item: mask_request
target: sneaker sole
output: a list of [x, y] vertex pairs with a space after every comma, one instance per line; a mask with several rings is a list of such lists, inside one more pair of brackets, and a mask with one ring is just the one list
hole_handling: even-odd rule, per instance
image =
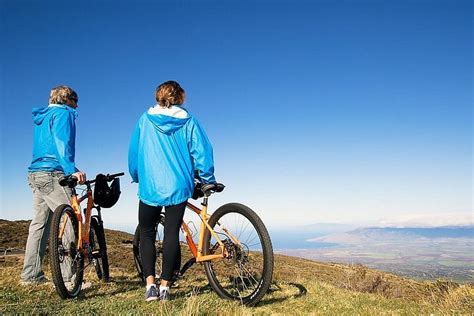
[[19, 283], [22, 287], [33, 286], [51, 285], [53, 284], [53, 283], [49, 281], [35, 282], [23, 282], [23, 281]]
[[151, 297], [144, 300], [148, 302], [150, 301], [153, 301], [158, 300], [158, 297]]

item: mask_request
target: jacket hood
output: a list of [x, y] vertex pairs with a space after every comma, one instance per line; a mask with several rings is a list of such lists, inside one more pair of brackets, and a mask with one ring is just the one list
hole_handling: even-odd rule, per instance
[[39, 107], [33, 108], [32, 112], [33, 116], [33, 120], [36, 125], [40, 125], [43, 121], [47, 115], [48, 115], [54, 111], [61, 110], [65, 110], [73, 113], [75, 118], [76, 116], [77, 118], [77, 114], [76, 110], [66, 105], [58, 104], [52, 104], [46, 107]]
[[152, 123], [156, 129], [165, 134], [169, 134], [177, 130], [183, 126], [190, 118], [189, 114], [186, 118], [179, 118], [171, 116], [160, 114], [152, 114], [148, 112], [146, 114], [147, 117]]

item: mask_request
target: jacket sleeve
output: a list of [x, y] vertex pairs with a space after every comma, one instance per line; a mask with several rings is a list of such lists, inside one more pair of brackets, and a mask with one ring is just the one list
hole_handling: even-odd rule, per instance
[[142, 120], [139, 120], [135, 127], [134, 131], [133, 131], [129, 147], [128, 158], [128, 162], [129, 172], [132, 178], [133, 182], [137, 183], [139, 182], [138, 175], [138, 150], [140, 134], [140, 121]]
[[53, 118], [51, 129], [52, 135], [56, 148], [58, 161], [62, 168], [65, 175], [70, 175], [76, 171], [75, 164], [75, 137], [76, 133], [75, 116], [68, 111], [60, 111]]
[[193, 160], [195, 170], [197, 170], [199, 174], [200, 179], [205, 183], [212, 183], [216, 182], [214, 174], [214, 170], [213, 149], [211, 144], [205, 132], [197, 121], [193, 117], [192, 122], [191, 130], [190, 149], [190, 153]]

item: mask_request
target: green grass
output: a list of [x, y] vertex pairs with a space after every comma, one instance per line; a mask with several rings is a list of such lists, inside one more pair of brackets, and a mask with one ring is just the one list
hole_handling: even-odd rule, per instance
[[[22, 257], [6, 256], [6, 262], [0, 264], [0, 314], [42, 314], [46, 313], [77, 314], [139, 314], [184, 315], [221, 314], [227, 315], [280, 314], [375, 315], [388, 314], [411, 315], [474, 314], [474, 287], [468, 284], [460, 285], [449, 281], [421, 282], [370, 269], [359, 265], [328, 264], [280, 255], [275, 256], [274, 280], [270, 291], [256, 307], [250, 308], [242, 306], [238, 303], [221, 299], [209, 287], [202, 266], [198, 264], [194, 265], [179, 282], [178, 287], [172, 289], [173, 300], [165, 303], [155, 301], [150, 303], [144, 301], [144, 287], [138, 279], [134, 270], [130, 244], [124, 243], [132, 239], [129, 234], [107, 231], [111, 268], [112, 281], [108, 283], [99, 282], [90, 266], [86, 271], [85, 280], [92, 282], [92, 287], [83, 291], [78, 298], [71, 300], [61, 300], [51, 283], [32, 287], [24, 287], [19, 284]], [[47, 263], [45, 274], [51, 279]]]
[[[133, 271], [126, 271], [116, 268], [112, 269], [112, 282], [107, 284], [97, 281], [90, 269], [85, 278], [93, 283], [92, 287], [83, 291], [80, 297], [72, 300], [61, 300], [51, 284], [28, 287], [19, 286], [20, 265], [0, 267], [0, 313], [27, 313], [106, 314], [118, 313], [147, 314], [175, 314], [184, 315], [221, 314], [304, 314], [308, 313], [323, 314], [439, 314], [464, 313], [469, 314], [474, 311], [474, 290], [471, 286], [451, 284], [447, 282], [423, 283], [400, 279], [407, 288], [403, 288], [401, 284], [395, 284], [388, 278], [381, 278], [379, 284], [387, 283], [378, 290], [374, 286], [371, 291], [364, 282], [368, 282], [367, 275], [374, 271], [358, 267], [347, 267], [348, 271], [338, 270], [342, 278], [338, 278], [340, 283], [323, 281], [311, 275], [325, 274], [317, 263], [306, 262], [306, 269], [302, 270], [300, 259], [277, 256], [276, 277], [271, 289], [258, 306], [251, 308], [243, 307], [238, 303], [220, 299], [209, 287], [200, 266], [195, 266], [188, 271], [189, 275], [173, 289], [174, 299], [167, 303], [156, 302], [148, 303], [143, 300], [144, 288]], [[290, 275], [284, 273], [289, 264], [296, 273]], [[361, 271], [366, 271], [366, 275], [362, 277]]]

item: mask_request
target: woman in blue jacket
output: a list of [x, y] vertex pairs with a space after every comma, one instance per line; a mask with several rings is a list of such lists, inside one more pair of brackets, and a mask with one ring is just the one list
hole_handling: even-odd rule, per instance
[[[146, 283], [145, 301], [150, 301], [158, 299], [169, 300], [169, 283], [173, 276], [175, 261], [180, 258], [179, 230], [183, 217], [187, 200], [191, 197], [194, 189], [194, 170], [197, 170], [203, 183], [215, 183], [212, 147], [204, 131], [196, 119], [181, 107], [185, 99], [185, 92], [176, 81], [167, 81], [158, 86], [155, 96], [157, 104], [146, 111], [139, 119], [132, 136], [128, 157], [130, 174], [134, 182], [138, 183], [140, 237], [140, 251]], [[155, 228], [160, 218], [163, 206], [166, 212], [166, 219], [164, 228], [163, 251], [163, 265], [159, 291], [158, 295], [155, 285], [155, 270], [156, 252], [154, 243], [156, 235]]]

